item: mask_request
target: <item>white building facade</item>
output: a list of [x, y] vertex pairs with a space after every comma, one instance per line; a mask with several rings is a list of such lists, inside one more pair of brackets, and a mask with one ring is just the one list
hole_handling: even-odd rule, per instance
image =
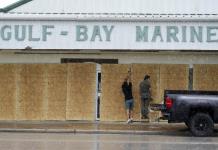
[[158, 0], [133, 0], [109, 0], [49, 0], [45, 1], [41, 0], [22, 0], [15, 4], [1, 10], [0, 17], [0, 63], [59, 63], [67, 61], [92, 61], [97, 62], [102, 59], [101, 63], [114, 63], [127, 64], [131, 63], [188, 64], [192, 67], [192, 64], [218, 64], [218, 11], [215, 6], [218, 3], [214, 0], [210, 0], [206, 2], [202, 0], [170, 0], [166, 1]]

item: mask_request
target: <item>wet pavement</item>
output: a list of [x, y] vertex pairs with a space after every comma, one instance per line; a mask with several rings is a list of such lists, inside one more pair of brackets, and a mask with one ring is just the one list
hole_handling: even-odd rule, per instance
[[85, 121], [2, 121], [0, 124], [0, 150], [71, 150], [116, 150], [166, 150], [218, 150], [218, 134], [217, 129], [213, 137], [193, 137], [188, 130], [185, 124], [169, 124], [165, 122], [147, 123], [149, 122], [134, 122], [131, 124], [127, 124], [124, 122], [107, 122], [91, 121], [93, 122]]
[[7, 132], [0, 132], [0, 149], [3, 150], [64, 150], [123, 150], [182, 150], [218, 150], [218, 137], [209, 137], [205, 138], [193, 137], [185, 135], [176, 136], [170, 135], [149, 135], [127, 134], [84, 134], [62, 133], [39, 133]]

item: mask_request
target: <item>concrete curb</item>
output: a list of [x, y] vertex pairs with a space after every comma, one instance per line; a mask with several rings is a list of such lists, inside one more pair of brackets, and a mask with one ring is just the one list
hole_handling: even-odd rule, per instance
[[64, 133], [81, 134], [127, 134], [144, 135], [176, 135], [180, 134], [179, 132], [171, 131], [139, 131], [133, 130], [135, 131], [125, 130], [88, 130], [70, 129], [15, 129], [3, 128], [5, 129], [0, 129], [0, 132], [15, 132], [32, 133]]

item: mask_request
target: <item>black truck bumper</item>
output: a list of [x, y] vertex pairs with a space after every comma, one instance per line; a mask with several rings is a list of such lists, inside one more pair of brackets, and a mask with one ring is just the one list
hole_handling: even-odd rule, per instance
[[170, 113], [166, 112], [166, 108], [164, 104], [151, 104], [150, 107], [151, 110], [156, 111], [161, 111], [162, 115], [160, 118], [160, 119], [165, 120], [170, 120]]

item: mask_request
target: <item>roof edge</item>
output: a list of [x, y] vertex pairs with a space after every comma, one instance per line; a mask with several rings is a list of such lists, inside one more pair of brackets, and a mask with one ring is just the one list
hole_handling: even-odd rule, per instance
[[7, 13], [7, 12], [16, 8], [29, 2], [33, 0], [20, 0], [4, 8], [0, 9], [0, 13], [1, 12]]
[[218, 22], [218, 14], [214, 14], [210, 15], [206, 14], [198, 15], [193, 14], [187, 15], [177, 15], [179, 14], [171, 15], [146, 15], [142, 15], [134, 14], [136, 15], [116, 14], [85, 14], [81, 13], [59, 14], [47, 14], [49, 13], [41, 14], [31, 14], [25, 13], [21, 14], [17, 13], [13, 14], [6, 13], [2, 13], [1, 15], [0, 13], [0, 20], [27, 20], [25, 21], [32, 20], [41, 20], [60, 21], [109, 21], [154, 21], [158, 22], [169, 21], [176, 21], [181, 22], [190, 21], [195, 22], [199, 21], [208, 22], [206, 21], [214, 22]]

